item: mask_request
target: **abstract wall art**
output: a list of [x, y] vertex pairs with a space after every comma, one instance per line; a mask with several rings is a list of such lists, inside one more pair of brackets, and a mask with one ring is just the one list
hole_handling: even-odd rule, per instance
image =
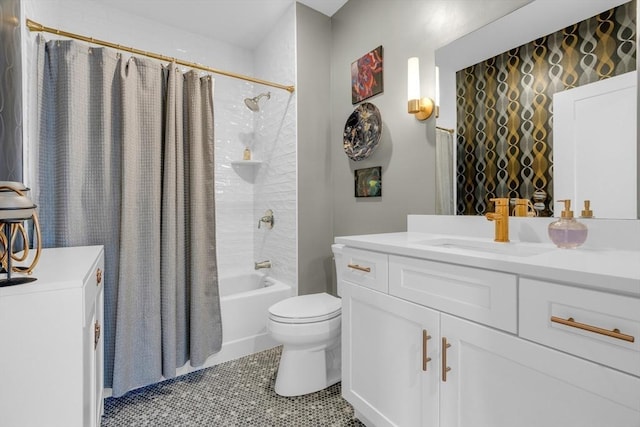
[[356, 104], [375, 95], [383, 92], [383, 46], [378, 47], [364, 55], [360, 58], [351, 64], [351, 78], [352, 104]]
[[355, 197], [382, 197], [382, 189], [381, 166], [373, 167], [355, 170], [354, 172], [355, 190]]

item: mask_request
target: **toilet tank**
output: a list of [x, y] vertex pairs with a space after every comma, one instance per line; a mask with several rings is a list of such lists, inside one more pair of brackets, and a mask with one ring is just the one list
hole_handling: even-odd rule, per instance
[[334, 260], [334, 264], [336, 273], [336, 277], [337, 295], [341, 297], [342, 291], [342, 270], [340, 267], [342, 259], [344, 244], [332, 244], [332, 249]]

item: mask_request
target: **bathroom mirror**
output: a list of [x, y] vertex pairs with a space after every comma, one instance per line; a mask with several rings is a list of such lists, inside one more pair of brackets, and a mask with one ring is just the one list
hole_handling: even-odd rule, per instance
[[[637, 17], [636, 1], [620, 0], [567, 0], [560, 2], [551, 2], [543, 0], [534, 0], [511, 13], [436, 50], [435, 57], [438, 68], [439, 92], [439, 115], [436, 122], [439, 129], [458, 129], [462, 126], [473, 126], [478, 140], [482, 141], [489, 132], [498, 132], [486, 123], [474, 122], [475, 118], [467, 116], [460, 124], [457, 120], [457, 101], [466, 88], [456, 85], [456, 72], [508, 52], [514, 48], [529, 44], [531, 53], [531, 62], [543, 60], [550, 64], [544, 71], [549, 80], [548, 85], [555, 84], [553, 79], [559, 79], [557, 71], [550, 68], [567, 65], [561, 62], [562, 52], [558, 52], [548, 45], [538, 45], [534, 43], [543, 36], [547, 36], [569, 26], [577, 24], [610, 9], [625, 7], [626, 18], [619, 13], [613, 18], [611, 37], [634, 37], [637, 44], [635, 22], [629, 22], [629, 16]], [[503, 186], [501, 191], [518, 190], [525, 180], [533, 181], [535, 177], [546, 181], [561, 176], [565, 179], [573, 173], [554, 168], [553, 161], [548, 152], [551, 147], [547, 147], [543, 144], [536, 146], [535, 138], [525, 147], [520, 141], [510, 144], [506, 141], [513, 130], [506, 125], [501, 128], [502, 134], [495, 138], [502, 141], [504, 150], [530, 150], [524, 161], [516, 165], [517, 173], [512, 172], [513, 165], [509, 164], [503, 158], [500, 166], [505, 174], [514, 174], [506, 178], [502, 176], [502, 182], [493, 183], [490, 189], [497, 193], [499, 184]], [[638, 168], [640, 152], [637, 140], [637, 113], [631, 126], [636, 136], [632, 172], [628, 175], [632, 178], [605, 184], [634, 201], [633, 218], [637, 218], [640, 213], [639, 203], [640, 179]], [[535, 97], [541, 95], [536, 89], [527, 94], [524, 90], [509, 91], [504, 82], [516, 82], [502, 75], [502, 99], [494, 94], [500, 90], [495, 88], [500, 82], [479, 80], [466, 82], [468, 89], [475, 90], [481, 87], [482, 96], [495, 96], [494, 103], [509, 102], [516, 97]], [[551, 125], [538, 126], [539, 117], [533, 117], [534, 112], [524, 109], [519, 114], [520, 119], [528, 122], [530, 132], [553, 133]], [[498, 151], [495, 145], [490, 148], [493, 159], [480, 167], [481, 171], [473, 181], [485, 179], [499, 163], [495, 157]], [[616, 161], [603, 163], [596, 173], [605, 183], [609, 175], [607, 167], [612, 171], [621, 167]], [[522, 74], [532, 74], [533, 66], [526, 61], [504, 65]], [[549, 162], [545, 172], [546, 176], [533, 177], [533, 162]], [[456, 170], [461, 166], [454, 163], [449, 177], [454, 188], [452, 197], [456, 197], [456, 181], [463, 179]], [[552, 98], [540, 101], [545, 104], [546, 121], [553, 116]], [[556, 216], [559, 211], [552, 188], [545, 203], [547, 208], [555, 206]], [[629, 70], [637, 68], [637, 58], [631, 57], [623, 59]], [[491, 77], [504, 71], [497, 65], [490, 70], [484, 72]], [[465, 145], [460, 153], [465, 156], [475, 149]], [[442, 144], [441, 137], [447, 132], [439, 131], [436, 144]], [[634, 100], [637, 106], [637, 76], [635, 79]], [[597, 208], [593, 207], [596, 218], [613, 217], [598, 214]], [[583, 206], [574, 206], [573, 209], [578, 217]], [[447, 190], [446, 182], [440, 181], [438, 188]], [[619, 157], [630, 157], [628, 153], [618, 152]], [[529, 194], [533, 194], [535, 189], [533, 185], [529, 185]], [[460, 210], [454, 198], [453, 211]], [[581, 25], [579, 37], [583, 37], [584, 32]], [[624, 28], [627, 24], [631, 30], [628, 34]], [[453, 154], [457, 144], [454, 139], [453, 144]], [[559, 41], [555, 44], [561, 44], [562, 38], [560, 33]], [[438, 162], [442, 161], [437, 151]], [[509, 61], [509, 56], [505, 55], [505, 61]], [[475, 200], [471, 203], [484, 204]], [[578, 71], [577, 78], [583, 78]], [[619, 123], [611, 123], [612, 128]], [[437, 213], [450, 213], [445, 210]], [[522, 78], [534, 78], [526, 75]], [[547, 215], [553, 214], [547, 209]], [[576, 82], [577, 87], [583, 82]], [[582, 203], [581, 199], [573, 202]], [[487, 88], [491, 83], [495, 86]], [[467, 199], [472, 198], [465, 193]], [[494, 90], [493, 95], [488, 92]]]

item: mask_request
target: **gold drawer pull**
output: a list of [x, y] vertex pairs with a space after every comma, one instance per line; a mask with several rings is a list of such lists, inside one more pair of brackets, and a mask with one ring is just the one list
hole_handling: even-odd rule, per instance
[[94, 350], [98, 348], [97, 347], [100, 337], [101, 333], [101, 328], [100, 324], [96, 321], [94, 325]]
[[621, 333], [619, 329], [609, 330], [574, 321], [574, 318], [570, 317], [567, 319], [560, 318], [555, 316], [551, 316], [551, 322], [559, 323], [567, 326], [576, 328], [588, 331], [633, 343], [636, 340], [633, 336]]
[[451, 367], [447, 366], [447, 349], [451, 347], [451, 344], [448, 343], [446, 337], [442, 337], [442, 381], [445, 382], [447, 381], [447, 372], [451, 371]]
[[423, 329], [423, 339], [422, 343], [423, 343], [422, 349], [423, 351], [422, 370], [426, 372], [427, 370], [427, 363], [431, 361], [431, 358], [427, 356], [428, 354], [428, 346], [427, 341], [432, 338], [431, 337], [426, 330]]
[[102, 280], [102, 271], [99, 267], [96, 272], [96, 286], [99, 286]]
[[359, 265], [355, 264], [348, 264], [348, 267], [353, 269], [365, 272], [371, 272], [371, 268], [369, 267], [363, 267]]

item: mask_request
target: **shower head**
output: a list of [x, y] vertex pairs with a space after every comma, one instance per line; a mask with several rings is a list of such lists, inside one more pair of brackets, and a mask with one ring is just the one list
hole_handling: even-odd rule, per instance
[[244, 101], [246, 105], [250, 110], [254, 112], [258, 112], [259, 111], [259, 107], [258, 102], [262, 97], [267, 97], [265, 98], [270, 99], [270, 92], [266, 92], [259, 95], [253, 98], [248, 98], [244, 99]]

